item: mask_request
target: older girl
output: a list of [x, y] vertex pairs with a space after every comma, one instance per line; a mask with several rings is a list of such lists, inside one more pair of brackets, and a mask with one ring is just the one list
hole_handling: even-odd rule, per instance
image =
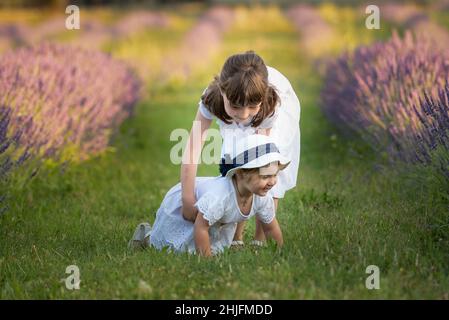
[[[198, 211], [194, 205], [197, 199], [194, 192], [198, 160], [204, 141], [197, 141], [210, 126], [213, 119], [216, 118], [223, 138], [223, 146], [233, 144], [243, 137], [257, 133], [272, 136], [282, 154], [291, 160], [289, 167], [279, 173], [278, 182], [274, 188], [270, 190], [276, 209], [278, 204], [278, 199], [283, 198], [286, 191], [296, 186], [300, 154], [300, 132], [299, 128], [300, 112], [300, 103], [289, 81], [278, 71], [271, 67], [267, 67], [261, 57], [252, 51], [231, 56], [227, 59], [219, 75], [209, 85], [204, 92], [199, 103], [199, 107], [195, 120], [201, 129], [201, 135], [191, 134], [184, 155], [181, 170], [182, 204], [182, 213], [186, 220], [194, 221]], [[255, 237], [256, 243], [261, 243], [265, 237], [260, 223], [257, 219]], [[234, 239], [234, 244], [243, 244], [243, 222], [237, 229]]]

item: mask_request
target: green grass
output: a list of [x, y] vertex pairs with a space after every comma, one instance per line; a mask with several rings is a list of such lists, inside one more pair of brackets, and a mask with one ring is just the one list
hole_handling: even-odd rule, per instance
[[[0, 298], [65, 299], [89, 298], [204, 299], [249, 299], [356, 298], [369, 299], [392, 298], [448, 298], [449, 290], [447, 206], [432, 188], [419, 186], [387, 168], [379, 169], [377, 156], [359, 140], [344, 140], [325, 119], [317, 106], [321, 80], [305, 58], [293, 27], [271, 30], [267, 21], [262, 32], [240, 24], [225, 37], [220, 55], [214, 57], [186, 83], [171, 84], [160, 88], [138, 106], [135, 117], [125, 122], [112, 143], [115, 150], [77, 166], [70, 166], [62, 175], [59, 169], [43, 171], [22, 189], [10, 185], [9, 211], [0, 217]], [[268, 65], [274, 66], [289, 77], [301, 101], [301, 162], [297, 188], [288, 192], [280, 204], [278, 215], [285, 239], [285, 247], [278, 253], [272, 245], [262, 249], [229, 250], [214, 259], [203, 259], [196, 256], [170, 254], [152, 249], [141, 251], [128, 251], [126, 247], [136, 225], [142, 221], [154, 221], [156, 211], [164, 195], [179, 180], [179, 167], [170, 163], [169, 150], [176, 143], [169, 141], [170, 132], [176, 128], [190, 128], [200, 94], [228, 54], [253, 48], [264, 57]], [[68, 291], [64, 284], [66, 266], [74, 264], [81, 269], [81, 290]], [[366, 267], [372, 264], [380, 267], [380, 290], [365, 289]], [[199, 175], [217, 175], [217, 167], [200, 165]], [[250, 240], [255, 226], [252, 222], [245, 233], [246, 242]]]

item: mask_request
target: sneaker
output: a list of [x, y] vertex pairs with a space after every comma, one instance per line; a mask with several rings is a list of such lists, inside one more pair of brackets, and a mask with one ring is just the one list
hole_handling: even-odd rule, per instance
[[149, 234], [151, 230], [151, 225], [148, 223], [140, 223], [136, 228], [133, 236], [129, 242], [128, 247], [132, 249], [135, 248], [143, 248], [148, 247], [149, 243]]

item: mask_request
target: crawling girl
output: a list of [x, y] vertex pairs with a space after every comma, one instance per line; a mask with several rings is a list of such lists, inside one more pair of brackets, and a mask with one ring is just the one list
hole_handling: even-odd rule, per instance
[[195, 195], [198, 200], [195, 205], [199, 213], [193, 223], [184, 219], [182, 213], [182, 191], [179, 183], [168, 191], [156, 215], [156, 219], [152, 228], [147, 222], [139, 224], [130, 242], [130, 246], [137, 247], [153, 246], [158, 249], [166, 247], [176, 252], [197, 253], [204, 256], [210, 256], [221, 252], [231, 245], [235, 232], [238, 223], [249, 219], [255, 215], [260, 220], [266, 237], [274, 239], [279, 247], [283, 245], [282, 233], [275, 215], [275, 210], [273, 198], [267, 195], [271, 188], [276, 184], [278, 172], [288, 166], [289, 160], [282, 156], [270, 137], [264, 135], [254, 134], [242, 139], [227, 153], [220, 166], [221, 176], [217, 177], [204, 177], [196, 178], [195, 186]]

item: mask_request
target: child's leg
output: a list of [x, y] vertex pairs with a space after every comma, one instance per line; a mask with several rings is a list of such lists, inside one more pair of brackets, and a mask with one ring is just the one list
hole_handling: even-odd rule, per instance
[[[264, 234], [262, 226], [262, 222], [256, 216], [256, 229], [255, 233], [254, 240], [261, 241], [265, 241], [265, 234]], [[277, 198], [273, 198], [275, 207], [275, 212], [277, 212], [277, 210], [279, 199]], [[243, 233], [243, 230], [242, 231]]]
[[237, 226], [234, 237], [233, 241], [242, 241], [243, 239], [243, 233], [245, 226], [246, 221], [242, 221], [237, 224]]

